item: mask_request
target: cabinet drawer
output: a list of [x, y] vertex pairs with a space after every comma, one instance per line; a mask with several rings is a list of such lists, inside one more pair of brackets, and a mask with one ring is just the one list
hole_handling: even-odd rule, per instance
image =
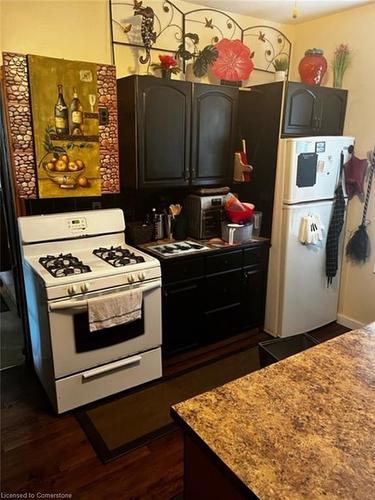
[[262, 246], [246, 249], [244, 252], [244, 266], [254, 265], [258, 265], [263, 267], [266, 266], [267, 262], [268, 247]]
[[161, 348], [151, 350], [97, 368], [58, 380], [56, 382], [57, 412], [61, 413], [88, 403], [158, 378], [162, 376], [161, 359]]
[[238, 270], [207, 277], [205, 283], [205, 310], [208, 311], [230, 305], [238, 302], [239, 303], [241, 299], [242, 271]]
[[241, 313], [241, 306], [236, 303], [221, 308], [206, 312], [204, 316], [204, 330], [203, 341], [208, 342], [214, 342], [231, 336], [236, 334], [240, 331]]
[[204, 273], [204, 262], [203, 258], [195, 258], [193, 259], [184, 259], [182, 260], [178, 259], [171, 261], [163, 263], [162, 268], [162, 276], [164, 284], [169, 283], [190, 279], [202, 276]]
[[213, 256], [207, 256], [206, 263], [206, 274], [211, 274], [218, 273], [233, 269], [240, 268], [242, 265], [242, 250], [236, 251]]

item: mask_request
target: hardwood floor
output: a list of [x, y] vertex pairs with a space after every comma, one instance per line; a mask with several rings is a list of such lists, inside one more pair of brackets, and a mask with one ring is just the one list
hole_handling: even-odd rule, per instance
[[[2, 429], [1, 450], [1, 492], [6, 493], [63, 493], [73, 495], [65, 498], [98, 500], [103, 499], [149, 499], [168, 500], [180, 494], [182, 490], [183, 464], [183, 449], [182, 434], [177, 430], [110, 463], [103, 465], [97, 457], [80, 426], [72, 413], [61, 416], [57, 416], [53, 414], [46, 397], [34, 373], [25, 367], [15, 367], [1, 373], [2, 395], [1, 408], [2, 414], [1, 425]], [[198, 365], [209, 358], [209, 354], [203, 350], [194, 357], [186, 355], [178, 360], [168, 360], [168, 373], [178, 372], [178, 367], [185, 369], [196, 361]], [[319, 340], [325, 340], [348, 330], [336, 324], [331, 324], [312, 333]], [[245, 338], [239, 338], [237, 347], [232, 340], [218, 345], [216, 355], [223, 355], [224, 351], [233, 352], [243, 343], [249, 343]], [[253, 342], [267, 338], [266, 334], [261, 333], [254, 337]]]

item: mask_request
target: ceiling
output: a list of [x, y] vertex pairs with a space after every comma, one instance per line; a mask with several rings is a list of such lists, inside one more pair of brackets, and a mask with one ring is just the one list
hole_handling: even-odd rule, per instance
[[[303, 22], [366, 4], [375, 3], [375, 0], [206, 0], [194, 1], [188, 0], [190, 4], [193, 3], [224, 11], [241, 14], [272, 21], [289, 24], [294, 24]], [[300, 15], [296, 19], [292, 19], [292, 11], [295, 7], [295, 3]]]

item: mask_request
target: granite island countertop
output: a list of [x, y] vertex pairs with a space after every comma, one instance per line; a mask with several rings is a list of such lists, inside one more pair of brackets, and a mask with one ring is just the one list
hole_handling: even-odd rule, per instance
[[352, 331], [268, 367], [171, 407], [172, 416], [207, 445], [226, 466], [244, 485], [261, 499], [366, 499], [375, 498], [375, 322], [366, 327]]

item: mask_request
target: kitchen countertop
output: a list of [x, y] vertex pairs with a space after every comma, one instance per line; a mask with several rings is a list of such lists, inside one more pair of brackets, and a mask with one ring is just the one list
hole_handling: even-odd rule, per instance
[[365, 327], [349, 332], [287, 359], [174, 406], [171, 411], [173, 417], [186, 429], [205, 443], [226, 466], [244, 485], [261, 499], [304, 499], [308, 498], [355, 499], [375, 498], [375, 322]]
[[185, 257], [192, 257], [214, 252], [233, 251], [237, 249], [247, 248], [252, 246], [256, 246], [264, 244], [269, 245], [270, 241], [268, 238], [260, 237], [255, 237], [247, 242], [230, 245], [227, 243], [213, 243], [212, 240], [199, 240], [188, 237], [184, 241], [190, 241], [208, 247], [207, 249], [192, 252], [180, 253], [172, 255], [162, 255], [157, 252], [155, 252], [149, 247], [166, 245], [176, 243], [182, 243], [178, 240], [159, 240], [137, 245], [136, 246], [142, 250], [145, 250], [149, 253], [163, 260], [175, 259]]

